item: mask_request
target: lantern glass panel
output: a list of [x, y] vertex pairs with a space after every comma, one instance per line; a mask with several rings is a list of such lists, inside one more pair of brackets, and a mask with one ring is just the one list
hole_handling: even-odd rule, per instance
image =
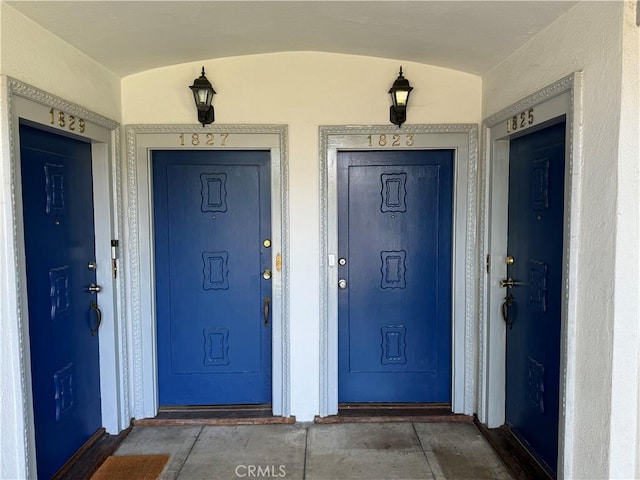
[[396, 106], [406, 106], [409, 94], [409, 92], [407, 91], [399, 90], [394, 92], [394, 98], [395, 102], [394, 102]]

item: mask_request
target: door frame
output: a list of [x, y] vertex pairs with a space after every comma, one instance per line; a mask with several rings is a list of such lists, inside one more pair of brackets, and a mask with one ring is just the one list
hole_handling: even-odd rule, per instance
[[[570, 75], [517, 102], [486, 119], [483, 123], [484, 148], [480, 166], [481, 189], [480, 194], [480, 251], [486, 267], [485, 274], [480, 276], [480, 305], [479, 348], [480, 353], [478, 418], [491, 428], [501, 426], [505, 422], [506, 350], [506, 327], [499, 313], [505, 290], [498, 285], [500, 280], [506, 278], [506, 264], [504, 260], [507, 254], [509, 147], [510, 139], [566, 120], [565, 173], [564, 194], [565, 198], [563, 244], [560, 380], [559, 449], [557, 472], [560, 478], [571, 478], [573, 430], [575, 400], [575, 345], [576, 329], [578, 221], [582, 134], [581, 126], [582, 110], [582, 74], [578, 72]], [[524, 113], [527, 118], [529, 110], [533, 110], [534, 120], [530, 126], [527, 119], [524, 128], [507, 127], [509, 120]]]
[[132, 380], [132, 416], [137, 419], [157, 416], [159, 404], [157, 366], [153, 210], [151, 159], [153, 150], [265, 150], [270, 152], [271, 192], [272, 264], [276, 266], [277, 254], [281, 255], [281, 271], [279, 275], [275, 267], [272, 279], [272, 407], [274, 416], [290, 417], [289, 370], [289, 315], [288, 298], [289, 286], [288, 163], [288, 132], [285, 125], [172, 125], [126, 125], [126, 139], [128, 215], [127, 231], [128, 243], [127, 310], [131, 336]]
[[476, 347], [477, 246], [476, 241], [477, 207], [477, 124], [445, 124], [440, 125], [403, 125], [400, 129], [391, 125], [353, 126], [320, 126], [320, 203], [321, 207], [320, 240], [320, 416], [336, 415], [338, 410], [338, 276], [336, 259], [338, 255], [337, 159], [339, 151], [354, 150], [414, 150], [447, 149], [454, 150], [454, 187], [452, 247], [452, 381], [452, 412], [472, 415], [475, 411], [477, 352]]
[[[2, 128], [0, 207], [0, 230], [5, 230], [4, 238], [0, 239], [0, 261], [6, 274], [0, 277], [0, 300], [3, 334], [6, 347], [0, 350], [0, 359], [2, 363], [0, 383], [7, 402], [2, 408], [15, 413], [10, 419], [13, 435], [3, 435], [2, 447], [5, 452], [13, 452], [16, 476], [31, 478], [36, 476], [35, 437], [30, 362], [29, 323], [27, 296], [21, 177], [19, 125], [21, 120], [33, 126], [58, 134], [91, 141], [92, 155], [97, 281], [103, 288], [99, 295], [100, 305], [103, 314], [99, 337], [102, 426], [110, 433], [118, 433], [129, 424], [126, 355], [126, 337], [124, 333], [124, 282], [121, 274], [112, 279], [112, 260], [111, 239], [119, 239], [122, 231], [122, 205], [119, 193], [121, 188], [119, 129], [118, 123], [75, 104], [7, 76], [2, 76], [0, 124]], [[80, 118], [84, 123], [84, 133], [79, 131]], [[73, 125], [69, 124], [70, 114], [76, 119]], [[19, 365], [18, 373], [12, 365]]]

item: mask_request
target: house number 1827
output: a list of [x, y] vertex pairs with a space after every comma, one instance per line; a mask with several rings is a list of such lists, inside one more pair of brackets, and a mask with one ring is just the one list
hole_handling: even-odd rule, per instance
[[218, 144], [221, 146], [225, 146], [230, 133], [224, 133], [218, 134], [216, 140], [216, 135], [212, 133], [200, 134], [196, 133], [192, 134], [187, 134], [183, 133], [178, 136], [180, 146], [184, 146], [184, 145], [189, 143], [194, 146], [198, 146], [202, 145], [211, 146]]

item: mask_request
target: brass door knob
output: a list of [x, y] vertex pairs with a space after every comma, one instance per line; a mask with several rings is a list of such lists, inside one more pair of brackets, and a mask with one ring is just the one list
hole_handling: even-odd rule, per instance
[[508, 279], [504, 280], [500, 280], [500, 287], [505, 288], [512, 288], [516, 286], [519, 286], [526, 285], [522, 282], [520, 282], [516, 281], [509, 277]]
[[269, 280], [271, 278], [272, 274], [270, 269], [265, 269], [262, 274], [262, 275], [265, 280]]

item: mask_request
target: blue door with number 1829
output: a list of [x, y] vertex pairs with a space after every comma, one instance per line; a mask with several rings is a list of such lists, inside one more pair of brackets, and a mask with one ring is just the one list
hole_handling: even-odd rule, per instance
[[98, 331], [100, 315], [96, 294], [88, 288], [96, 281], [91, 143], [46, 131], [21, 123], [20, 129], [21, 185], [22, 190], [31, 365], [37, 468], [39, 478], [48, 479], [80, 449], [102, 425], [101, 418], [100, 377]]

